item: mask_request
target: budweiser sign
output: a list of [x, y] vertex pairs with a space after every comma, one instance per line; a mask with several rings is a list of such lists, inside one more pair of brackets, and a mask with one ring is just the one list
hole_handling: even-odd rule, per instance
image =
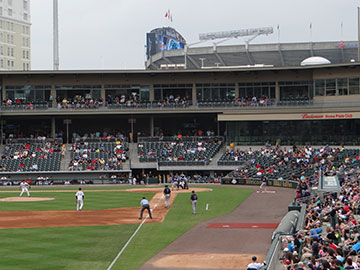
[[353, 118], [353, 115], [351, 114], [344, 114], [341, 113], [337, 114], [302, 114], [302, 119], [342, 119]]

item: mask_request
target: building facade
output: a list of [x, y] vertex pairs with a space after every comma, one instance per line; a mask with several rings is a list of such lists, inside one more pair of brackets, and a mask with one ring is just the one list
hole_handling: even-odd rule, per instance
[[79, 134], [107, 129], [119, 129], [125, 134], [156, 136], [161, 133], [168, 137], [180, 132], [189, 135], [193, 134], [194, 130], [213, 131], [216, 135], [225, 136], [228, 142], [235, 142], [241, 145], [263, 145], [268, 140], [273, 143], [280, 140], [282, 145], [301, 144], [321, 145], [326, 143], [333, 144], [360, 145], [360, 66], [357, 62], [348, 64], [301, 67], [279, 67], [251, 69], [163, 71], [119, 71], [115, 70], [99, 71], [58, 71], [0, 72], [2, 103], [0, 110], [1, 129], [4, 137], [13, 134], [23, 133], [24, 137], [30, 134], [45, 134], [54, 138], [58, 132], [66, 135], [66, 141], [71, 141], [71, 134], [75, 132]]
[[0, 0], [0, 70], [31, 70], [31, 44], [30, 31], [31, 26], [30, 19], [30, 0]]

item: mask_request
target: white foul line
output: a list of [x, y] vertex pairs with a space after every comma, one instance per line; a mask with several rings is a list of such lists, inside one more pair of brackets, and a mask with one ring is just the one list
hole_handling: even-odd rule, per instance
[[[149, 216], [148, 214], [146, 217], [141, 223], [136, 230], [129, 239], [117, 255], [110, 265], [107, 269], [108, 270], [112, 269], [113, 265], [115, 264], [118, 259], [122, 254], [130, 243], [142, 226], [146, 221]], [[151, 210], [151, 212], [156, 208], [161, 199], [163, 199], [164, 195], [163, 194], [155, 205]]]

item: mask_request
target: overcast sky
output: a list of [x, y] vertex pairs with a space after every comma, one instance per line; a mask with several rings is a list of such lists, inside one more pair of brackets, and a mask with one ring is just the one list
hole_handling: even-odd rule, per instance
[[[146, 33], [157, 27], [170, 26], [174, 28], [186, 39], [187, 43], [197, 42], [199, 33], [270, 26], [274, 27], [274, 34], [256, 38], [252, 43], [276, 43], [278, 39], [277, 24], [280, 28], [280, 42], [306, 42], [310, 40], [310, 22], [312, 26], [312, 41], [326, 41], [357, 40], [357, 8], [360, 4], [360, 0], [303, 0], [299, 1], [289, 0], [253, 0], [249, 1], [239, 0], [183, 0], [179, 1], [169, 0], [59, 0], [59, 31], [60, 69], [144, 69]], [[52, 0], [31, 0], [32, 44], [32, 69], [52, 69], [53, 65], [52, 47]], [[173, 23], [169, 22], [164, 16], [167, 9], [170, 9], [173, 17]], [[243, 39], [237, 39], [238, 44], [244, 44]], [[343, 31], [340, 30], [343, 22]]]

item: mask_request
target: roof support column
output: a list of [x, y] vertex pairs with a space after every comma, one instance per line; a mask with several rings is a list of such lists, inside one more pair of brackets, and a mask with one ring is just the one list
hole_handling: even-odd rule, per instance
[[277, 80], [275, 83], [275, 99], [276, 105], [280, 100], [280, 88]]
[[52, 107], [52, 108], [56, 108], [57, 104], [56, 88], [55, 84], [52, 84], [51, 87], [51, 92], [50, 94], [52, 98], [51, 104], [48, 105]]
[[192, 103], [193, 105], [197, 105], [197, 99], [196, 90], [196, 86], [195, 82], [192, 86]]
[[154, 88], [153, 84], [150, 84], [149, 87], [149, 101], [153, 102], [154, 100]]
[[55, 122], [56, 124], [55, 118], [53, 115], [51, 118], [51, 136], [54, 140], [56, 136], [56, 126]]
[[103, 106], [105, 106], [106, 100], [106, 96], [104, 84], [101, 84], [101, 89], [100, 96], [103, 102]]

